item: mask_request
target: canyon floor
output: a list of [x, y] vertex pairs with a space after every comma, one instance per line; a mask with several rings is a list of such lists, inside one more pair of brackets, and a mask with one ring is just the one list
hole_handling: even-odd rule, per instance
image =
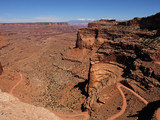
[[[40, 26], [36, 27], [14, 26], [7, 28], [5, 27], [1, 29], [1, 35], [4, 39], [1, 40], [2, 43], [4, 43], [0, 51], [0, 58], [3, 68], [3, 73], [0, 77], [0, 88], [3, 92], [7, 92], [15, 96], [20, 99], [20, 101], [37, 106], [44, 107], [51, 111], [62, 113], [66, 113], [81, 112], [81, 105], [85, 98], [85, 96], [81, 94], [81, 91], [77, 88], [73, 86], [77, 85], [80, 81], [84, 80], [76, 76], [69, 70], [72, 69], [77, 69], [77, 67], [80, 63], [68, 61], [62, 59], [62, 55], [65, 51], [74, 47], [76, 40], [76, 32], [77, 28], [74, 28], [70, 26], [58, 26], [48, 27], [44, 26]], [[23, 79], [20, 78], [23, 76]]]
[[[107, 43], [108, 41], [102, 45], [96, 44], [92, 49], [89, 43], [85, 44], [85, 40], [89, 40], [92, 39], [92, 34], [97, 41], [97, 38], [104, 34], [105, 30], [100, 29], [98, 35], [94, 35], [98, 32], [95, 28], [82, 29], [83, 35], [81, 35], [81, 30], [77, 36], [78, 27], [66, 25], [45, 26], [41, 25], [31, 26], [19, 25], [8, 25], [0, 27], [0, 59], [3, 69], [2, 75], [0, 75], [0, 86], [1, 92], [6, 92], [12, 96], [15, 96], [22, 103], [33, 105], [40, 108], [48, 109], [48, 114], [52, 113], [62, 119], [85, 120], [114, 120], [112, 119], [121, 120], [147, 120], [151, 119], [153, 120], [160, 119], [159, 113], [160, 101], [160, 92], [159, 81], [155, 79], [159, 79], [157, 76], [159, 75], [160, 65], [159, 61], [148, 62], [144, 61], [141, 67], [146, 64], [152, 66], [158, 73], [153, 73], [155, 77], [153, 82], [147, 79], [149, 83], [146, 86], [146, 82], [137, 81], [128, 77], [122, 77], [122, 75], [126, 69], [124, 68], [129, 64], [121, 64], [114, 60], [113, 60], [115, 56], [109, 56], [109, 61], [104, 61], [106, 55], [108, 51], [105, 51], [106, 45], [109, 50], [113, 52], [115, 48], [126, 55], [126, 51], [130, 54], [132, 54], [133, 50], [121, 50], [125, 48], [125, 44], [122, 48], [116, 48], [115, 46], [121, 47], [117, 41]], [[1, 112], [0, 119], [7, 119], [7, 108], [5, 111], [5, 117]], [[77, 41], [78, 38], [81, 43], [85, 38], [83, 46]], [[120, 33], [114, 33], [115, 37], [120, 36]], [[135, 75], [138, 70], [138, 74], [142, 75], [139, 69], [135, 72]], [[105, 84], [103, 81], [104, 78], [109, 82]], [[136, 60], [137, 64], [141, 62], [140, 59]], [[2, 105], [4, 101], [0, 98], [0, 102]], [[114, 27], [115, 29], [108, 32], [112, 32], [118, 30]], [[152, 31], [151, 35], [155, 33], [155, 31]], [[145, 34], [143, 30], [141, 35]], [[140, 36], [141, 33], [135, 33]], [[49, 120], [53, 118], [45, 118]], [[21, 114], [21, 111], [16, 111]], [[148, 114], [146, 119], [145, 115]], [[102, 38], [98, 39], [102, 41]], [[147, 35], [149, 34], [147, 30]], [[148, 69], [144, 67], [143, 69]]]

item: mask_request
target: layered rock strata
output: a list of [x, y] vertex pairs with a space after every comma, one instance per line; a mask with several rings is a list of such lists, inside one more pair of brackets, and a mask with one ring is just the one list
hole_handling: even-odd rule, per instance
[[88, 28], [83, 28], [78, 31], [77, 37], [76, 48], [83, 49], [88, 49], [92, 51], [92, 53], [90, 56], [90, 65], [89, 72], [88, 83], [85, 89], [89, 97], [85, 101], [84, 106], [91, 111], [93, 111], [92, 105], [97, 102], [98, 98], [98, 94], [100, 90], [107, 85], [113, 85], [118, 81], [127, 79], [130, 80], [134, 80], [139, 83], [147, 89], [149, 89], [152, 87], [160, 87], [160, 65], [158, 64], [160, 60], [160, 41], [159, 43], [160, 38], [159, 34], [160, 16], [160, 12], [155, 15], [143, 18], [134, 18], [133, 20], [122, 22], [118, 22], [114, 20], [102, 20], [91, 23], [88, 26]]

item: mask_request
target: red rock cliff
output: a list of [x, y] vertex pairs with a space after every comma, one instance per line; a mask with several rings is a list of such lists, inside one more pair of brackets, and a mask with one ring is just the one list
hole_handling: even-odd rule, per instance
[[112, 26], [117, 24], [119, 22], [113, 19], [114, 20], [111, 20], [101, 19], [101, 20], [93, 22], [88, 24], [88, 27], [99, 27]]
[[[81, 48], [93, 49], [93, 48], [98, 46], [108, 40], [112, 40], [116, 38], [124, 38], [122, 37], [132, 38], [136, 39], [142, 37], [140, 36], [144, 36], [150, 38], [154, 35], [156, 35], [155, 33], [150, 30], [156, 30], [158, 36], [160, 33], [160, 13], [156, 13], [158, 14], [152, 16], [141, 18], [135, 18], [131, 20], [123, 22], [118, 22], [115, 20], [102, 20], [93, 22], [88, 24], [88, 28], [83, 28], [78, 31], [76, 46], [78, 48], [83, 49]], [[148, 31], [142, 30], [145, 29], [143, 28], [148, 29]]]
[[78, 31], [77, 38], [76, 47], [82, 49], [88, 49], [92, 51], [92, 55], [90, 57], [90, 63], [88, 83], [86, 87], [86, 91], [89, 97], [88, 97], [83, 105], [91, 111], [94, 111], [94, 107], [97, 103], [96, 102], [98, 99], [99, 93], [103, 88], [104, 86], [108, 85], [112, 85], [121, 80], [128, 78], [129, 80], [133, 80], [140, 83], [143, 86], [148, 89], [153, 86], [158, 88], [160, 85], [160, 78], [160, 66], [156, 63], [160, 61], [160, 41], [159, 43], [160, 36], [158, 36], [159, 31], [160, 19], [160, 13], [149, 17], [141, 18], [134, 18], [133, 20], [122, 22], [103, 20], [97, 21], [89, 24], [87, 28], [83, 28]]
[[142, 29], [146, 29], [144, 28], [151, 30], [159, 29], [160, 27], [160, 12], [156, 14], [151, 16], [140, 18], [135, 18], [131, 20], [122, 22], [119, 23], [119, 25], [135, 26], [138, 26]]

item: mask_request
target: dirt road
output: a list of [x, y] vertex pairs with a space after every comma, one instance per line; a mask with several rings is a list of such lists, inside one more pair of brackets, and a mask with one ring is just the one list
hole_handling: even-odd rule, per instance
[[125, 112], [127, 105], [126, 99], [124, 94], [122, 90], [121, 89], [122, 86], [124, 88], [133, 94], [137, 97], [142, 101], [145, 102], [143, 103], [147, 105], [148, 103], [146, 100], [132, 90], [119, 83], [117, 83], [117, 88], [120, 92], [121, 95], [123, 99], [123, 103], [122, 108], [120, 112], [114, 115], [107, 119], [108, 120], [113, 120], [117, 118], [123, 114]]
[[53, 111], [50, 111], [59, 117], [64, 120], [77, 120], [77, 117], [81, 117], [79, 116], [83, 117], [83, 120], [87, 120], [91, 117], [88, 115], [88, 112], [83, 112], [76, 114], [64, 114]]
[[20, 77], [20, 79], [11, 89], [9, 93], [9, 94], [13, 95], [13, 92], [16, 87], [22, 82], [23, 78], [21, 73], [19, 73]]
[[[114, 120], [120, 116], [125, 112], [127, 105], [126, 99], [124, 94], [122, 90], [121, 89], [122, 86], [124, 88], [133, 94], [138, 98], [146, 105], [149, 103], [143, 98], [132, 90], [128, 88], [120, 83], [117, 83], [117, 86], [116, 86], [120, 93], [123, 99], [123, 103], [122, 108], [120, 112], [114, 115], [107, 119], [108, 120]], [[79, 117], [83, 117], [83, 120], [88, 120], [90, 117], [87, 112], [83, 112], [76, 114], [64, 114], [53, 111], [50, 111], [53, 113], [58, 116], [64, 120], [76, 120], [78, 116]], [[13, 95], [13, 92], [16, 87], [23, 81], [23, 78], [22, 73], [19, 73], [20, 77], [20, 79], [11, 89], [9, 93], [12, 95]], [[158, 109], [156, 113], [156, 116], [157, 120], [160, 120], [160, 109]]]

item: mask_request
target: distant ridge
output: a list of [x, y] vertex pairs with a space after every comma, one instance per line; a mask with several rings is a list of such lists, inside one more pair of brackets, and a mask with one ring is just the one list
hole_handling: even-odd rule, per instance
[[55, 25], [67, 26], [70, 25], [66, 22], [35, 22], [31, 23], [0, 23], [0, 26], [5, 26], [5, 25], [9, 26], [7, 25], [12, 26], [35, 26], [39, 25], [48, 26], [54, 26], [52, 25], [56, 26]]

